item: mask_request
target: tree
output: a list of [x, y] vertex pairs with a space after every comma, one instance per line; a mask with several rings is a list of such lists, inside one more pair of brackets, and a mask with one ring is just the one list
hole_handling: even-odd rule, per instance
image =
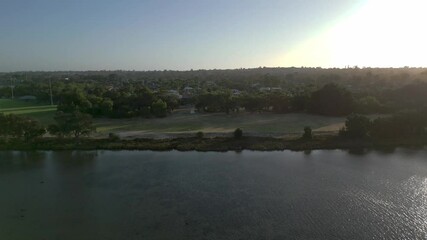
[[240, 103], [241, 106], [245, 108], [246, 111], [251, 112], [259, 112], [263, 110], [266, 106], [267, 105], [265, 100], [263, 96], [251, 94], [252, 95], [246, 95], [242, 97], [239, 99]]
[[239, 128], [237, 128], [234, 132], [234, 138], [239, 139], [243, 136], [243, 131]]
[[44, 127], [37, 121], [32, 119], [11, 114], [8, 115], [0, 114], [0, 136], [8, 138], [24, 138], [25, 141], [29, 141], [44, 135], [46, 131]]
[[72, 112], [76, 111], [87, 112], [92, 108], [92, 104], [87, 98], [85, 93], [82, 89], [78, 88], [74, 88], [72, 89], [66, 90], [61, 93], [61, 95], [58, 106], [58, 111], [67, 112]]
[[368, 136], [372, 123], [370, 119], [362, 115], [355, 114], [351, 114], [353, 115], [348, 116], [346, 121], [345, 123], [345, 127], [340, 131], [340, 135], [347, 137], [354, 138], [360, 138]]
[[310, 107], [309, 109], [311, 113], [332, 116], [339, 116], [346, 115], [354, 111], [354, 101], [351, 93], [347, 89], [342, 88], [335, 84], [327, 84], [322, 88], [312, 93], [310, 101]]
[[300, 95], [293, 96], [290, 100], [290, 105], [291, 111], [296, 112], [302, 112], [306, 110], [309, 103], [310, 98], [309, 95], [305, 94], [298, 94]]
[[25, 141], [30, 141], [37, 138], [42, 136], [46, 133], [46, 129], [37, 121], [32, 119], [27, 118], [22, 120], [23, 138], [24, 136]]
[[376, 98], [372, 96], [368, 96], [362, 98], [357, 101], [357, 106], [356, 108], [358, 113], [370, 114], [374, 113], [378, 113], [383, 112], [384, 108], [382, 104]]
[[198, 139], [202, 139], [204, 137], [204, 133], [202, 131], [198, 131], [196, 134], [196, 136]]
[[166, 117], [167, 113], [167, 104], [163, 100], [159, 99], [151, 105], [151, 112], [154, 116], [159, 117]]
[[272, 107], [273, 112], [278, 113], [288, 113], [290, 110], [290, 103], [289, 99], [286, 95], [277, 93], [272, 93], [266, 96], [268, 103], [268, 105]]
[[54, 118], [57, 124], [50, 125], [48, 129], [50, 134], [60, 136], [66, 136], [73, 135], [76, 139], [83, 135], [88, 135], [96, 129], [92, 125], [92, 118], [89, 114], [85, 114], [78, 111], [75, 111], [71, 113], [65, 113], [60, 111], [56, 113]]
[[304, 129], [304, 133], [302, 137], [303, 139], [307, 140], [311, 140], [312, 138], [312, 131], [311, 127], [305, 127]]
[[180, 103], [180, 101], [178, 97], [173, 95], [167, 94], [165, 94], [161, 96], [161, 98], [167, 105], [168, 111], [172, 112], [175, 109], [179, 107]]
[[236, 103], [229, 92], [223, 92], [219, 91], [221, 92], [210, 92], [202, 94], [197, 97], [195, 106], [199, 111], [210, 112], [222, 112], [229, 113], [231, 109], [232, 110], [236, 108]]
[[6, 115], [2, 113], [0, 113], [0, 135], [4, 137], [18, 138], [22, 136], [23, 134], [23, 130], [19, 123], [21, 119], [17, 115], [11, 114]]
[[378, 118], [374, 120], [371, 129], [371, 135], [376, 138], [391, 138], [414, 137], [419, 137], [426, 136], [427, 132], [427, 110], [419, 110], [417, 111], [408, 111], [397, 113], [389, 117]]

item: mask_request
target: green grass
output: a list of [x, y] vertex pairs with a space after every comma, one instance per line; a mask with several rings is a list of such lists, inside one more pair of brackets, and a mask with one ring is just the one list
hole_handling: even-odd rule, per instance
[[13, 114], [31, 117], [41, 122], [42, 124], [47, 125], [53, 122], [53, 117], [56, 110], [56, 106], [53, 106], [40, 103], [32, 102], [27, 102], [18, 100], [4, 99], [0, 99], [0, 112], [7, 114]]

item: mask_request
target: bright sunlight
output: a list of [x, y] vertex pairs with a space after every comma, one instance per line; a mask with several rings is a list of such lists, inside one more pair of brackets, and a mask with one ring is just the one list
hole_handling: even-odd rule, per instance
[[406, 66], [419, 67], [427, 65], [427, 49], [426, 45], [427, 41], [427, 34], [424, 30], [424, 26], [427, 21], [427, 15], [423, 14], [427, 6], [427, 1], [413, 0], [399, 1], [401, 0], [375, 0], [368, 2], [352, 15], [315, 37], [308, 40], [284, 55], [284, 59], [280, 59], [280, 65], [335, 67], [355, 66], [386, 67], [401, 67]]

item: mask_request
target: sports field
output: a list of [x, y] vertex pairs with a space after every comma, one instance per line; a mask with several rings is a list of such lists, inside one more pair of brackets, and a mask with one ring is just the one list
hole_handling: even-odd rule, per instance
[[18, 100], [4, 99], [0, 99], [0, 112], [7, 114], [14, 114], [18, 115], [27, 116], [35, 119], [46, 125], [53, 123], [53, 117], [56, 110], [56, 106], [54, 106], [33, 102], [27, 102]]

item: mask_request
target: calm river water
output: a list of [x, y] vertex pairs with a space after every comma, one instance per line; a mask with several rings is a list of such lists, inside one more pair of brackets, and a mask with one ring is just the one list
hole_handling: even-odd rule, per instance
[[389, 152], [373, 151], [353, 154], [345, 151], [279, 152], [253, 152], [249, 151], [220, 153], [127, 151], [23, 152], [0, 152], [0, 240], [43, 240], [166, 239], [389, 239], [427, 239], [427, 150], [397, 150]]

